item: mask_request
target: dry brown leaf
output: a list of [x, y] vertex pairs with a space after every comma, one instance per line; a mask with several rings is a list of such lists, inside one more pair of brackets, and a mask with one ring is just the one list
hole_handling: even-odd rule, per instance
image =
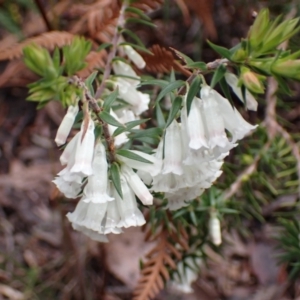
[[153, 55], [142, 53], [141, 54], [146, 63], [146, 68], [145, 68], [148, 72], [157, 73], [170, 73], [173, 69], [187, 76], [191, 76], [191, 73], [183, 67], [180, 63], [176, 61], [173, 55], [173, 53], [165, 48], [158, 45], [154, 45], [149, 49], [153, 54]]
[[22, 56], [23, 52], [22, 52], [24, 47], [32, 43], [34, 43], [46, 48], [50, 50], [52, 50], [56, 47], [61, 47], [65, 45], [69, 45], [72, 41], [74, 37], [74, 35], [67, 32], [59, 31], [52, 31], [43, 34], [39, 36], [28, 39], [23, 42], [19, 43], [1, 51], [0, 54], [0, 60], [11, 60], [16, 58], [20, 58]]

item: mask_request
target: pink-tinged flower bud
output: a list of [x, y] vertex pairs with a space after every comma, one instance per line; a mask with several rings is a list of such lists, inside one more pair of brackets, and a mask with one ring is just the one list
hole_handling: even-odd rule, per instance
[[69, 106], [69, 107], [66, 114], [63, 119], [58, 129], [55, 140], [55, 141], [58, 147], [66, 143], [66, 140], [72, 128], [74, 121], [79, 109], [78, 106], [78, 105], [74, 106]]
[[265, 77], [260, 76], [249, 69], [245, 67], [241, 67], [241, 72], [242, 70], [240, 78], [243, 83], [247, 89], [255, 93], [259, 94], [264, 93], [264, 87], [260, 80], [261, 79]]
[[123, 46], [124, 51], [130, 60], [140, 69], [144, 68], [146, 64], [144, 60], [141, 55], [130, 46], [128, 45], [124, 45], [126, 46]]

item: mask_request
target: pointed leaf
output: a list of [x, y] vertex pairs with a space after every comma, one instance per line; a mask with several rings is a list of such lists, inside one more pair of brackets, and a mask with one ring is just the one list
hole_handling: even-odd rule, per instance
[[120, 127], [124, 127], [124, 125], [120, 123], [112, 116], [108, 113], [108, 112], [105, 111], [101, 112], [99, 116], [100, 116], [100, 117], [104, 122], [113, 126]]
[[188, 91], [186, 102], [187, 110], [187, 114], [189, 115], [190, 110], [192, 102], [195, 96], [198, 94], [201, 87], [201, 80], [200, 76], [196, 76], [192, 82]]
[[116, 151], [117, 154], [133, 160], [139, 161], [144, 163], [148, 163], [152, 164], [152, 162], [133, 152], [129, 150], [124, 149], [120, 149]]
[[145, 25], [153, 28], [156, 28], [157, 26], [151, 22], [141, 19], [135, 18], [128, 18], [127, 17], [126, 22], [132, 22]]
[[188, 68], [192, 68], [193, 70], [193, 68], [203, 70], [207, 70], [207, 67], [205, 62], [193, 62], [188, 64], [184, 67]]
[[216, 45], [209, 41], [207, 41], [207, 42], [211, 48], [223, 57], [229, 59], [230, 61], [231, 54], [230, 50], [224, 47]]
[[186, 84], [185, 83], [185, 82], [181, 80], [179, 80], [171, 83], [161, 90], [156, 100], [156, 102], [159, 102], [161, 99], [174, 90], [179, 88]]
[[118, 94], [118, 89], [115, 90], [107, 96], [105, 100], [104, 99], [103, 109], [108, 112], [111, 107], [113, 103], [117, 98]]
[[123, 197], [121, 185], [120, 173], [118, 164], [115, 162], [111, 165], [110, 172], [112, 181], [118, 193], [123, 200]]
[[168, 118], [166, 125], [166, 128], [170, 125], [175, 118], [181, 107], [182, 103], [182, 98], [183, 97], [180, 96], [176, 97], [172, 105]]
[[230, 91], [227, 83], [225, 79], [225, 77], [224, 77], [220, 79], [219, 83], [222, 90], [225, 96], [230, 102], [231, 103], [233, 103]]
[[221, 64], [214, 73], [213, 77], [211, 81], [211, 88], [215, 88], [214, 87], [224, 76], [226, 72], [226, 67], [222, 64]]
[[156, 117], [158, 124], [158, 125], [160, 128], [164, 128], [166, 123], [163, 113], [159, 104], [157, 104], [156, 107]]

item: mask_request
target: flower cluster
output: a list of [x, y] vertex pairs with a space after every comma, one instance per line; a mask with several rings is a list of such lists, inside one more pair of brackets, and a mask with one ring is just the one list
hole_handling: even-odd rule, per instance
[[[200, 196], [204, 190], [210, 187], [213, 183], [222, 173], [221, 168], [224, 158], [229, 154], [229, 150], [236, 146], [236, 141], [241, 139], [248, 133], [256, 127], [246, 122], [235, 108], [232, 107], [228, 100], [223, 97], [217, 92], [205, 84], [201, 90], [201, 98], [194, 97], [189, 114], [185, 102], [181, 112], [181, 121], [179, 124], [175, 119], [166, 130], [164, 138], [160, 143], [155, 154], [156, 158], [163, 161], [161, 172], [150, 180], [145, 174], [141, 174], [148, 184], [152, 184], [152, 191], [159, 192], [164, 192], [165, 196], [168, 200], [168, 208], [172, 210], [178, 209], [189, 204], [188, 202]], [[232, 135], [229, 139], [226, 133], [226, 130]]]
[[[74, 229], [82, 232], [95, 240], [105, 242], [109, 233], [120, 234], [123, 228], [133, 226], [142, 226], [145, 222], [144, 217], [137, 205], [136, 197], [145, 205], [150, 205], [154, 202], [151, 192], [163, 193], [168, 202], [167, 208], [171, 210], [179, 209], [201, 195], [222, 173], [221, 169], [224, 159], [239, 140], [256, 127], [246, 122], [235, 108], [217, 92], [205, 84], [201, 87], [201, 98], [194, 97], [189, 113], [187, 109], [186, 98], [180, 113], [180, 122], [174, 119], [165, 131], [163, 137], [154, 153], [150, 155], [140, 151], [132, 150], [126, 150], [127, 156], [117, 151], [114, 155], [114, 161], [107, 161], [107, 142], [95, 137], [93, 116], [86, 109], [80, 131], [72, 138], [65, 148], [60, 158], [61, 164], [66, 167], [59, 172], [53, 182], [62, 193], [68, 198], [80, 198], [74, 212], [66, 214]], [[125, 101], [128, 105], [117, 111], [110, 110], [110, 115], [121, 124], [138, 119], [140, 114], [148, 109], [149, 96], [136, 90], [141, 80], [129, 65], [121, 61], [115, 61], [112, 66], [116, 76], [113, 83], [118, 89], [119, 97]], [[69, 108], [58, 130], [55, 140], [58, 146], [65, 144], [78, 112], [78, 107], [77, 103]], [[145, 66], [141, 57], [130, 46], [124, 46], [122, 50], [140, 68]], [[114, 136], [114, 148], [119, 149], [129, 140], [127, 131]], [[118, 167], [119, 185], [113, 180], [112, 169], [113, 163]], [[107, 124], [109, 134], [113, 135], [117, 127]], [[222, 239], [214, 234], [215, 241], [219, 244]], [[217, 220], [215, 216], [214, 223], [209, 227], [216, 227]], [[235, 80], [229, 76], [229, 81]]]

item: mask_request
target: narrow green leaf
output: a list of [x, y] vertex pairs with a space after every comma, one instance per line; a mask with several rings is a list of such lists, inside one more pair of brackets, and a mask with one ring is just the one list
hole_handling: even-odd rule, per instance
[[127, 128], [129, 130], [148, 121], [150, 120], [150, 118], [148, 119], [144, 119], [132, 121], [126, 123], [125, 125]]
[[89, 90], [93, 97], [94, 95], [93, 83], [98, 73], [97, 71], [93, 71], [95, 72], [91, 73], [85, 81], [85, 83]]
[[129, 12], [133, 13], [137, 15], [143, 19], [150, 21], [151, 21], [151, 18], [146, 15], [143, 11], [137, 8], [133, 7], [127, 7], [125, 11], [128, 12]]
[[211, 48], [223, 57], [229, 59], [230, 61], [231, 54], [230, 50], [224, 47], [223, 47], [216, 45], [209, 41], [207, 41], [207, 42]]
[[118, 164], [115, 162], [111, 165], [110, 172], [112, 181], [118, 193], [123, 200], [123, 197], [121, 185], [120, 173]]
[[196, 76], [192, 82], [188, 91], [186, 103], [187, 109], [187, 115], [189, 115], [190, 110], [192, 102], [195, 96], [198, 94], [201, 87], [201, 80], [200, 76]]
[[149, 163], [152, 164], [152, 162], [133, 152], [129, 150], [121, 149], [117, 150], [116, 152], [118, 155], [123, 156], [130, 159], [138, 161], [145, 163]]
[[156, 28], [157, 26], [151, 22], [141, 19], [135, 18], [128, 18], [127, 17], [126, 22], [130, 22], [142, 24], [153, 28]]
[[126, 34], [132, 39], [139, 45], [145, 47], [144, 43], [142, 41], [135, 33], [128, 29], [124, 29], [126, 28], [122, 29], [122, 33], [125, 34]]
[[206, 63], [202, 62], [193, 62], [188, 64], [187, 63], [186, 68], [187, 68], [204, 70], [208, 70], [207, 69]]
[[177, 50], [178, 49], [171, 48], [172, 51], [175, 52], [176, 55], [188, 65], [191, 64], [196, 63], [193, 60], [183, 53]]
[[144, 137], [158, 137], [162, 135], [163, 130], [161, 128], [157, 128], [155, 126], [154, 128], [150, 128], [142, 130], [132, 130], [132, 136], [133, 138]]
[[97, 52], [101, 52], [100, 51], [112, 46], [112, 44], [110, 43], [103, 43], [97, 48]]
[[185, 83], [185, 82], [181, 80], [179, 80], [171, 83], [161, 90], [156, 100], [156, 102], [159, 102], [161, 99], [174, 90], [179, 88], [186, 84]]
[[170, 125], [175, 118], [181, 107], [182, 103], [182, 98], [181, 96], [177, 96], [172, 104], [172, 105], [168, 118], [166, 125], [166, 128]]
[[157, 104], [156, 107], [156, 116], [158, 124], [158, 125], [160, 128], [164, 128], [166, 123], [163, 113], [159, 104]]
[[105, 98], [103, 106], [104, 111], [109, 111], [109, 110], [114, 102], [117, 98], [118, 94], [118, 89], [116, 89]]
[[127, 131], [127, 128], [121, 127], [119, 127], [114, 131], [112, 136], [115, 137], [121, 134], [122, 133]]
[[211, 81], [211, 88], [214, 88], [217, 83], [223, 78], [226, 72], [226, 67], [222, 64], [221, 64], [214, 73], [213, 77]]
[[104, 122], [113, 126], [120, 127], [124, 127], [124, 125], [120, 123], [112, 116], [108, 113], [108, 112], [105, 111], [101, 112], [99, 116], [100, 116], [100, 117]]
[[231, 103], [233, 103], [230, 91], [227, 83], [225, 79], [225, 77], [224, 77], [220, 79], [219, 83], [222, 90], [225, 96], [230, 102]]
[[169, 83], [168, 81], [164, 80], [156, 79], [152, 79], [154, 80], [148, 80], [144, 82], [140, 83], [140, 86], [147, 85], [157, 85], [162, 88], [165, 88]]

